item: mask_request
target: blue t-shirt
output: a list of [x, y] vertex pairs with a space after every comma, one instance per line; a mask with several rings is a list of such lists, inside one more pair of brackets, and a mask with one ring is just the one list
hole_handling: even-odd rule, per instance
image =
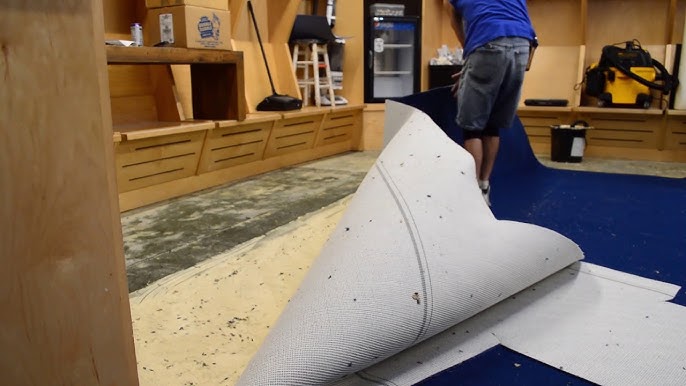
[[465, 33], [464, 56], [466, 57], [475, 49], [493, 40], [504, 37], [520, 37], [533, 40], [536, 35], [529, 16], [525, 0], [450, 0], [451, 4], [462, 16]]

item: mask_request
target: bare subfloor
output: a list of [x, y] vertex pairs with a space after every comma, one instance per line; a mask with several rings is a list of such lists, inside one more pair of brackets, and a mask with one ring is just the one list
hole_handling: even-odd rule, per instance
[[[276, 171], [232, 184], [123, 214], [122, 219], [136, 349], [141, 385], [232, 385], [275, 321], [344, 211], [349, 199], [377, 157], [379, 152], [354, 152]], [[586, 158], [579, 164], [560, 164], [540, 156], [541, 162], [550, 167], [620, 173], [660, 175], [681, 178], [686, 177], [686, 164], [603, 160]]]

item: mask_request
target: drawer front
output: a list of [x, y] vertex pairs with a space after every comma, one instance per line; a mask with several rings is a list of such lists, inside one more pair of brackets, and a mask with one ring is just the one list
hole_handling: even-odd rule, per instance
[[265, 152], [265, 158], [273, 157], [313, 148], [314, 146], [317, 133], [320, 129], [324, 114], [320, 114], [310, 116], [287, 119], [277, 121], [270, 135]]
[[215, 129], [209, 132], [203, 149], [203, 153], [199, 169], [199, 173], [203, 173], [261, 160], [263, 157], [267, 142], [274, 123], [275, 122], [271, 121]]
[[346, 111], [327, 114], [321, 126], [321, 129], [317, 137], [316, 146], [324, 146], [329, 144], [347, 141], [352, 139], [353, 134], [355, 130], [359, 130], [361, 125], [361, 111]]
[[137, 140], [120, 142], [116, 149], [116, 164], [119, 192], [125, 192], [195, 175], [197, 170], [204, 139], [206, 133], [203, 131]]

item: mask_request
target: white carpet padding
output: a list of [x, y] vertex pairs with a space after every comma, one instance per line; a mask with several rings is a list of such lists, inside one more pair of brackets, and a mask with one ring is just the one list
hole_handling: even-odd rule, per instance
[[444, 331], [553, 274], [582, 258], [582, 253], [576, 244], [555, 232], [534, 225], [496, 220], [486, 205], [476, 184], [473, 160], [467, 152], [453, 142], [424, 114], [416, 110], [389, 143], [359, 188], [343, 217], [297, 292], [240, 379], [238, 385], [301, 385], [324, 384], [362, 370]]
[[686, 308], [666, 302], [676, 294], [679, 287], [585, 263], [577, 263], [475, 316], [389, 359], [337, 382], [335, 386], [386, 385], [412, 385], [432, 375], [466, 360], [498, 344], [502, 345], [557, 368], [602, 385], [686, 385], [686, 350], [684, 343]]

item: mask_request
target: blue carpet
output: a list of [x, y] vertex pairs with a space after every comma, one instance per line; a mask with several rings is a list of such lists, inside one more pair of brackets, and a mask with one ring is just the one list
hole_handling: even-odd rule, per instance
[[[521, 122], [517, 119], [511, 128], [501, 131], [501, 146], [491, 180], [492, 189], [491, 196], [493, 214], [499, 219], [533, 223], [559, 232], [577, 243], [585, 253], [585, 261], [621, 271], [686, 287], [686, 179], [562, 170], [546, 168], [534, 156]], [[550, 385], [589, 384], [580, 379], [499, 346], [470, 360], [436, 375], [419, 384], [423, 386], [448, 385], [521, 385], [544, 384]], [[462, 135], [454, 121], [456, 107], [448, 86], [394, 100], [425, 111], [455, 142], [462, 144]], [[683, 287], [672, 302], [686, 306], [686, 294]], [[523, 364], [518, 369], [512, 362]]]

